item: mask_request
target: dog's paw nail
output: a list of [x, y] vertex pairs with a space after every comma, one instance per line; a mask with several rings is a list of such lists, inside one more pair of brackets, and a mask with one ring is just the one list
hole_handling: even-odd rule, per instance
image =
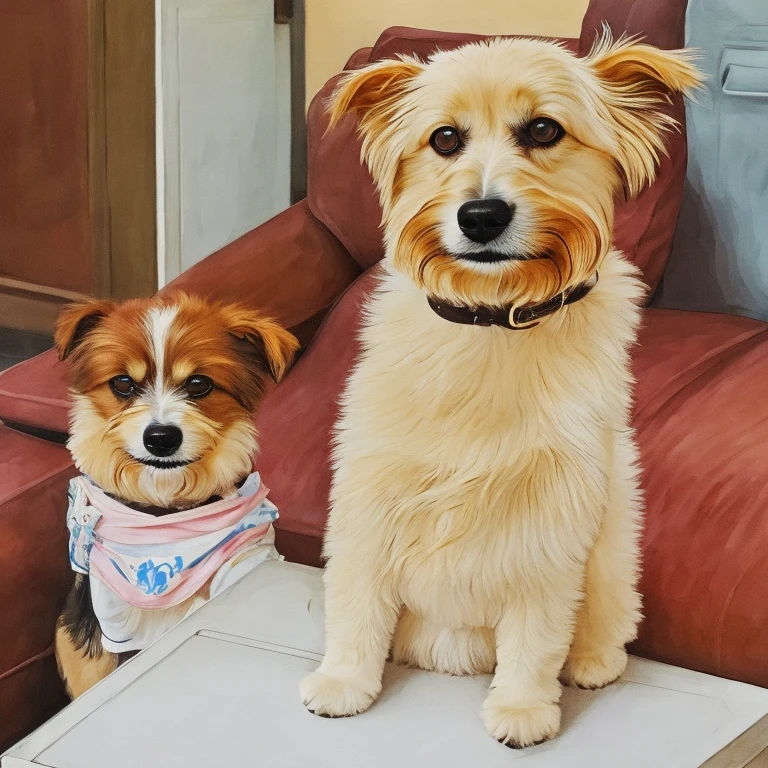
[[511, 741], [506, 741], [503, 739], [498, 739], [497, 741], [504, 746], [511, 749], [518, 750], [522, 749], [523, 747], [515, 742]]
[[341, 716], [336, 716], [323, 712], [319, 712], [314, 709], [307, 708], [309, 713], [315, 716], [320, 717], [326, 719], [335, 719]]
[[563, 683], [586, 690], [594, 690], [602, 688], [617, 680], [625, 671], [627, 663], [627, 654], [625, 648], [609, 648], [601, 651], [587, 654], [576, 654], [569, 656], [561, 674], [561, 679]]
[[531, 744], [525, 746], [513, 741], [506, 741], [502, 739], [498, 739], [499, 743], [508, 748], [515, 750], [520, 750], [528, 748], [538, 746], [548, 740], [546, 739], [536, 741]]

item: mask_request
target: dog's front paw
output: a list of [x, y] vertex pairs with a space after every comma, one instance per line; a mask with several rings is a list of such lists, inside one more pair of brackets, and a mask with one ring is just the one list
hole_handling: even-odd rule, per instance
[[561, 681], [565, 684], [585, 689], [595, 690], [604, 687], [618, 679], [626, 669], [627, 661], [627, 653], [623, 647], [619, 648], [614, 647], [591, 653], [574, 653], [569, 655], [561, 674]]
[[481, 715], [482, 721], [489, 735], [506, 746], [517, 749], [533, 746], [556, 736], [560, 728], [560, 706], [555, 703], [545, 703], [530, 705], [516, 704], [503, 696], [498, 689], [493, 689], [484, 703]]
[[372, 686], [363, 684], [355, 679], [331, 675], [319, 671], [310, 674], [301, 681], [300, 688], [301, 700], [311, 713], [325, 717], [346, 717], [358, 714], [366, 710], [372, 703], [378, 694], [380, 686]]

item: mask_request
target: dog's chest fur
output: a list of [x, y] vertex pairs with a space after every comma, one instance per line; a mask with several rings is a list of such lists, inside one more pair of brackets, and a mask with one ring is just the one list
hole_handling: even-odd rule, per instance
[[438, 595], [453, 594], [454, 606], [439, 605], [440, 618], [457, 626], [493, 624], [494, 594], [565, 558], [584, 559], [595, 537], [607, 496], [607, 468], [612, 459], [615, 430], [625, 428], [629, 403], [628, 347], [636, 330], [638, 285], [630, 268], [618, 255], [610, 254], [602, 269], [599, 284], [588, 298], [546, 320], [539, 328], [523, 331], [452, 324], [432, 313], [424, 296], [406, 278], [387, 272], [370, 303], [363, 333], [364, 350], [343, 398], [334, 460], [336, 465], [327, 551], [332, 554], [336, 538], [359, 536], [361, 549], [388, 558], [402, 602], [417, 613], [431, 615]]

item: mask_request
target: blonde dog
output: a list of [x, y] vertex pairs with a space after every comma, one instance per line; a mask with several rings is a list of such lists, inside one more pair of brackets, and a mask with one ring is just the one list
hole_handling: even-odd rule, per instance
[[555, 44], [525, 39], [492, 41], [436, 54], [425, 64], [410, 58], [380, 62], [343, 78], [331, 101], [331, 124], [350, 111], [357, 114], [365, 159], [380, 190], [386, 246], [383, 276], [366, 309], [362, 354], [344, 394], [335, 450], [332, 504], [326, 539], [326, 655], [319, 669], [301, 682], [301, 699], [315, 715], [350, 716], [367, 709], [379, 693], [388, 652], [395, 662], [455, 674], [494, 673], [481, 716], [489, 735], [510, 747], [525, 747], [556, 736], [560, 727], [560, 681], [586, 688], [604, 687], [622, 675], [641, 614], [641, 599], [637, 591], [641, 505], [630, 416], [631, 382], [628, 351], [635, 338], [643, 289], [635, 270], [612, 246], [613, 198], [618, 188], [632, 196], [653, 179], [666, 132], [676, 125], [663, 108], [673, 93], [691, 91], [701, 80], [686, 51], [664, 51], [607, 35], [581, 60]]

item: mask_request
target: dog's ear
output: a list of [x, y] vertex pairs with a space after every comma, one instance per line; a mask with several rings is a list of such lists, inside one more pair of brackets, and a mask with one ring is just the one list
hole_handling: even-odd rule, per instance
[[61, 360], [67, 359], [88, 334], [115, 308], [115, 304], [109, 301], [96, 299], [86, 299], [65, 306], [61, 311], [56, 321], [54, 337], [54, 346]]
[[332, 129], [348, 111], [357, 115], [358, 129], [363, 138], [361, 159], [366, 163], [377, 185], [383, 207], [387, 210], [391, 202], [394, 178], [403, 147], [398, 139], [398, 129], [403, 121], [397, 117], [402, 110], [407, 111], [406, 98], [414, 79], [423, 69], [424, 65], [416, 60], [404, 57], [402, 59], [382, 61], [346, 75], [341, 79], [328, 103], [330, 118], [328, 130]]
[[225, 308], [225, 322], [228, 332], [237, 339], [244, 343], [241, 347], [248, 362], [269, 375], [277, 382], [281, 380], [299, 347], [299, 341], [289, 332], [274, 321], [244, 307], [235, 306]]
[[625, 190], [631, 196], [638, 194], [645, 184], [653, 181], [661, 154], [665, 154], [664, 134], [678, 128], [678, 123], [664, 110], [675, 94], [691, 95], [703, 82], [703, 77], [692, 62], [696, 52], [687, 49], [667, 51], [626, 38], [613, 42], [610, 32], [607, 28], [584, 60], [599, 81], [601, 102], [606, 105], [615, 126], [616, 160], [623, 178]]
[[330, 115], [329, 130], [335, 126], [344, 114], [351, 112], [356, 113], [361, 129], [365, 133], [375, 128], [377, 123], [387, 122], [394, 113], [400, 100], [411, 82], [423, 70], [423, 65], [412, 59], [405, 58], [378, 62], [346, 75], [340, 80], [329, 101], [328, 110]]

